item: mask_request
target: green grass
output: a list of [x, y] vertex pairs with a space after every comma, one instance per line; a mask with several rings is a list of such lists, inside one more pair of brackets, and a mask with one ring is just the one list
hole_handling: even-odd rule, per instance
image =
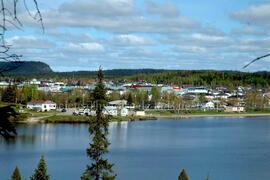
[[[42, 118], [41, 120], [47, 123], [88, 123], [94, 117], [88, 116], [82, 116], [64, 115], [55, 115], [57, 116], [53, 116]], [[155, 117], [151, 117], [135, 116], [115, 116], [111, 117], [110, 121], [128, 121], [145, 120], [156, 120], [156, 118]]]
[[90, 121], [91, 117], [87, 116], [81, 116], [65, 115], [55, 115], [57, 116], [53, 116], [42, 118], [41, 120], [47, 123], [86, 123]]

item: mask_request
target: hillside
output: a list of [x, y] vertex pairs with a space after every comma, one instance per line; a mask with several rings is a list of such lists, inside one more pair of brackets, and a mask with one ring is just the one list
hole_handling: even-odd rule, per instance
[[34, 61], [23, 61], [19, 64], [18, 64], [7, 62], [0, 62], [0, 69], [11, 69], [10, 71], [4, 72], [4, 75], [13, 76], [13, 75], [18, 76], [22, 76], [42, 74], [48, 74], [53, 73], [53, 72], [49, 65], [46, 64], [46, 63]]
[[[241, 85], [250, 85], [260, 87], [270, 87], [270, 72], [266, 72], [266, 71], [251, 73], [235, 71], [227, 71], [205, 70], [175, 70], [153, 69], [114, 69], [112, 70], [104, 70], [105, 77], [109, 79], [125, 80], [130, 81], [146, 80], [147, 82], [167, 84], [184, 85], [204, 86], [211, 85], [211, 86], [218, 85], [223, 85], [231, 87]], [[62, 72], [53, 72], [49, 65], [42, 62], [27, 61], [29, 62], [24, 62], [17, 68], [11, 71], [4, 73], [5, 76], [23, 76], [26, 78], [49, 78], [61, 80], [73, 78], [76, 79], [84, 79], [95, 78], [97, 71], [84, 71]], [[9, 63], [0, 62], [0, 68], [2, 67], [13, 66]]]

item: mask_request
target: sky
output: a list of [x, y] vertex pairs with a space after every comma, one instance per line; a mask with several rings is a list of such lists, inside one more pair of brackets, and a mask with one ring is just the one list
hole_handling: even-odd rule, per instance
[[[31, 61], [41, 61], [49, 64], [54, 71], [96, 70], [100, 66], [104, 69], [135, 69], [142, 68], [192, 70], [203, 69], [249, 71], [247, 72], [270, 70], [270, 58], [263, 59], [251, 65], [245, 69], [241, 68], [256, 57], [270, 53], [270, 1], [262, 0], [186, 0], [59, 0], [37, 0], [42, 14], [45, 31], [43, 32], [40, 23], [31, 18], [22, 3], [18, 16], [23, 24], [21, 29], [10, 27], [6, 35], [7, 42], [12, 46], [12, 52], [23, 55], [22, 60]], [[26, 0], [29, 9], [34, 12], [32, 0]]]

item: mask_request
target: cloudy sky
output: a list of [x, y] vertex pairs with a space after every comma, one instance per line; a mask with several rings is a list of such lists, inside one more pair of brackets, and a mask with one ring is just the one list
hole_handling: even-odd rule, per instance
[[[255, 57], [270, 53], [270, 1], [259, 0], [184, 0], [85, 0], [38, 0], [42, 15], [45, 28], [45, 34], [41, 29], [40, 24], [35, 21], [21, 8], [20, 17], [24, 25], [22, 30], [11, 28], [7, 35], [7, 41], [12, 45], [14, 53], [23, 54], [23, 60], [32, 61], [42, 61], [49, 64], [54, 71], [96, 70], [100, 65], [105, 69], [128, 68], [184, 69], [244, 70], [241, 68]], [[270, 58], [266, 58], [249, 66], [245, 71], [253, 71], [270, 70]], [[31, 8], [31, 0], [27, 0]]]

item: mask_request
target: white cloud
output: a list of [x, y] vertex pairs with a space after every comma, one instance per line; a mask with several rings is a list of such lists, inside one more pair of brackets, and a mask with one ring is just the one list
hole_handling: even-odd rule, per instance
[[241, 28], [235, 29], [234, 28], [231, 32], [232, 34], [239, 35], [245, 35], [260, 36], [266, 36], [268, 33], [264, 31], [261, 31], [253, 27], [249, 26], [246, 26]]
[[176, 4], [173, 2], [169, 0], [164, 0], [166, 1], [162, 4], [158, 4], [160, 3], [154, 2], [152, 1], [147, 4], [147, 8], [148, 12], [152, 14], [156, 14], [164, 16], [178, 16], [179, 14], [179, 9], [178, 9]]
[[246, 9], [233, 12], [230, 15], [233, 19], [238, 21], [244, 24], [252, 25], [256, 25], [262, 27], [270, 29], [270, 20], [269, 22], [270, 17], [270, 13], [269, 8], [270, 10], [270, 4], [265, 4], [257, 6], [252, 6]]
[[55, 44], [52, 42], [46, 39], [40, 38], [33, 36], [15, 36], [7, 39], [7, 43], [13, 47], [11, 48], [29, 49], [47, 49], [55, 47]]
[[133, 35], [119, 35], [114, 37], [109, 41], [109, 42], [114, 45], [121, 46], [136, 46], [149, 45], [153, 45], [154, 43], [154, 41], [148, 38], [141, 37]]
[[78, 44], [73, 43], [69, 43], [68, 45], [63, 48], [63, 50], [67, 52], [84, 53], [100, 53], [105, 51], [104, 47], [101, 44], [97, 43], [76, 43]]
[[133, 0], [100, 0], [96, 1], [90, 0], [75, 0], [77, 1], [66, 2], [61, 5], [60, 6], [58, 10], [58, 11], [63, 13], [67, 12], [68, 13], [72, 12], [76, 12], [76, 16], [78, 16], [83, 19], [85, 15], [86, 16], [90, 15], [99, 16], [125, 16], [130, 15], [134, 13], [134, 9]]
[[[181, 16], [153, 18], [144, 15], [133, 7], [133, 1], [129, 0], [102, 0], [102, 2], [98, 1], [81, 0], [77, 1], [73, 1], [66, 3], [62, 4], [58, 9], [52, 10], [43, 10], [42, 13], [44, 24], [47, 27], [69, 27], [92, 28], [109, 32], [126, 34], [131, 33], [163, 33], [186, 32], [190, 32], [200, 27], [200, 23], [187, 17]], [[26, 13], [23, 19], [26, 24], [31, 25], [37, 25]]]
[[222, 47], [226, 46], [231, 43], [232, 39], [226, 36], [212, 36], [199, 33], [193, 33], [193, 34], [182, 36], [169, 36], [161, 38], [161, 42], [167, 44], [177, 45], [184, 46], [197, 46], [211, 48]]

